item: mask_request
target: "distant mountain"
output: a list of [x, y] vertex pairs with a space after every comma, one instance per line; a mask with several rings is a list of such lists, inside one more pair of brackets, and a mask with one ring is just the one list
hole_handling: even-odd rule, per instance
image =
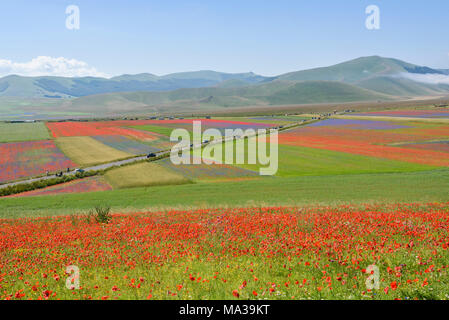
[[381, 77], [400, 74], [401, 73], [441, 73], [443, 72], [431, 68], [419, 66], [395, 59], [376, 56], [372, 56], [370, 57], [364, 57], [338, 64], [333, 66], [313, 69], [289, 73], [279, 76], [279, 79], [300, 81], [313, 80], [319, 80], [340, 81], [348, 83], [355, 83], [372, 78], [381, 76]]
[[270, 78], [257, 75], [253, 73], [230, 74], [211, 71], [200, 71], [196, 72], [179, 73], [162, 76], [158, 76], [146, 73], [134, 75], [124, 75], [108, 79], [91, 77], [75, 78], [53, 77], [23, 77], [14, 75], [5, 77], [0, 79], [0, 96], [39, 98], [66, 98], [79, 97], [97, 94], [117, 92], [140, 91], [169, 91], [184, 88], [212, 87], [226, 81], [237, 80], [248, 85], [258, 83]]
[[[386, 101], [425, 96], [436, 96], [449, 95], [449, 84], [435, 82], [449, 74], [449, 70], [439, 70], [416, 65], [395, 59], [372, 56], [359, 58], [332, 66], [288, 73], [274, 77], [266, 77], [251, 73], [238, 73], [234, 74], [211, 71], [204, 71], [177, 73], [161, 76], [148, 73], [133, 75], [123, 75], [109, 79], [92, 77], [76, 78], [52, 77], [31, 77], [9, 76], [0, 79], [0, 97], [13, 97], [31, 99], [45, 98], [56, 101], [62, 111], [94, 113], [99, 114], [121, 114], [129, 112], [149, 112], [201, 110], [250, 106], [367, 101]], [[423, 79], [428, 82], [418, 82], [417, 79]]]
[[64, 105], [64, 110], [68, 111], [87, 112], [94, 110], [103, 114], [130, 112], [155, 112], [209, 110], [221, 108], [243, 107], [248, 106], [300, 104], [334, 102], [340, 102], [390, 100], [394, 99], [393, 97], [348, 84], [330, 81], [307, 81], [301, 82], [276, 80], [270, 82], [251, 86], [239, 87], [218, 87], [182, 89], [166, 92], [126, 92], [105, 94], [82, 97], [72, 100], [68, 100]]
[[438, 74], [440, 75], [449, 74], [448, 70], [438, 70], [423, 66], [416, 65], [395, 59], [375, 56], [364, 57], [338, 64], [333, 66], [313, 69], [290, 73], [279, 76], [278, 79], [294, 81], [326, 80], [331, 81], [339, 81], [381, 93], [401, 97], [409, 97], [427, 95], [432, 95], [449, 94], [445, 87], [440, 85], [417, 82], [407, 78], [403, 75], [410, 74]]

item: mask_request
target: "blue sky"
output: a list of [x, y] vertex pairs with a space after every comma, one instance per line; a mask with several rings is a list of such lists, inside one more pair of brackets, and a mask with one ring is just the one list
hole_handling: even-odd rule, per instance
[[[265, 75], [275, 75], [291, 71], [329, 65], [362, 56], [375, 55], [398, 58], [409, 62], [440, 68], [449, 68], [449, 18], [449, 0], [410, 1], [388, 0], [346, 0], [342, 1], [328, 0], [303, 1], [271, 0], [182, 1], [104, 0], [2, 0], [0, 12], [0, 61], [3, 60], [3, 72], [33, 69], [32, 59], [41, 56], [57, 58], [75, 59], [87, 64], [84, 69], [110, 76], [126, 73], [130, 74], [148, 72], [160, 75], [175, 72], [207, 69], [228, 72], [253, 72]], [[370, 4], [379, 5], [381, 16], [381, 30], [370, 30], [365, 29], [365, 8]], [[80, 7], [80, 30], [69, 30], [65, 27], [66, 7], [73, 4]]]

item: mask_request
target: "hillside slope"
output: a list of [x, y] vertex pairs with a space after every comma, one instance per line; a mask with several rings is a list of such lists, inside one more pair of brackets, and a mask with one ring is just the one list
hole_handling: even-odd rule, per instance
[[426, 95], [434, 95], [449, 94], [445, 86], [414, 81], [403, 76], [409, 74], [437, 74], [439, 75], [448, 74], [447, 70], [438, 70], [423, 66], [419, 66], [396, 59], [372, 56], [360, 58], [332, 66], [289, 73], [279, 76], [278, 79], [294, 81], [326, 80], [331, 81], [338, 81], [355, 85], [359, 87], [384, 94], [402, 97], [410, 97]]
[[348, 83], [356, 83], [360, 81], [375, 77], [399, 74], [402, 73], [442, 73], [441, 71], [419, 66], [396, 59], [379, 57], [380, 56], [373, 56], [369, 57], [363, 57], [331, 66], [289, 73], [279, 76], [277, 79], [298, 81], [315, 80], [319, 80], [340, 81]]
[[[46, 117], [61, 113], [77, 115], [81, 113], [98, 115], [123, 114], [130, 112], [182, 112], [192, 110], [214, 110], [220, 108], [301, 104], [351, 102], [358, 101], [388, 101], [427, 96], [449, 96], [449, 84], [444, 80], [449, 71], [420, 66], [395, 59], [373, 56], [359, 58], [332, 66], [289, 73], [275, 77], [266, 77], [251, 73], [224, 73], [212, 71], [182, 72], [161, 76], [148, 73], [133, 75], [122, 75], [108, 79], [91, 77], [77, 78], [51, 77], [31, 77], [9, 76], [0, 79], [0, 99], [8, 99], [0, 103], [0, 113], [12, 117], [21, 112], [45, 112]], [[35, 101], [45, 101], [45, 104], [35, 105]], [[417, 82], [420, 78], [427, 82]], [[21, 100], [19, 105], [13, 102]]]
[[109, 79], [91, 77], [75, 78], [53, 77], [23, 77], [14, 75], [5, 77], [0, 79], [0, 96], [38, 98], [62, 98], [79, 97], [98, 94], [117, 92], [134, 91], [169, 91], [184, 88], [195, 88], [215, 86], [225, 81], [237, 80], [247, 85], [258, 83], [263, 81], [268, 78], [251, 73], [230, 74], [211, 71], [200, 71], [196, 72], [177, 73], [159, 77], [151, 74], [125, 75], [120, 76]]
[[339, 102], [346, 102], [374, 100], [391, 100], [393, 97], [344, 83], [328, 81], [316, 81], [296, 82], [276, 80], [272, 82], [251, 86], [232, 88], [205, 88], [183, 89], [167, 92], [134, 92], [114, 93], [77, 98], [64, 106], [65, 110], [88, 111], [94, 109], [107, 113], [116, 112], [145, 110], [154, 112], [179, 110], [180, 111], [204, 109], [205, 110], [223, 108], [263, 105], [303, 104], [312, 103]]
[[389, 76], [391, 77], [377, 77], [364, 80], [357, 82], [357, 86], [367, 89], [391, 95], [398, 96], [406, 96], [410, 97], [417, 96], [422, 96], [444, 94], [448, 94], [449, 92], [442, 86], [417, 82], [405, 78]]

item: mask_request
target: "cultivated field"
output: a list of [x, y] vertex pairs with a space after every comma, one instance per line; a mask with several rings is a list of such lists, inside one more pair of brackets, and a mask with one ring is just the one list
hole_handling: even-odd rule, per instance
[[449, 125], [416, 122], [405, 124], [380, 121], [337, 119], [331, 119], [290, 131], [280, 136], [280, 143], [286, 145], [308, 147], [360, 155], [432, 166], [449, 166], [449, 159], [447, 153], [428, 150], [414, 150], [409, 148], [405, 150], [396, 143], [403, 142], [423, 142], [438, 139], [444, 140], [449, 138]]
[[[441, 123], [427, 123], [425, 118], [418, 118], [419, 121], [393, 121], [342, 119], [327, 119], [281, 132], [279, 138], [279, 169], [275, 177], [260, 177], [258, 173], [260, 165], [187, 165], [175, 166], [167, 159], [159, 160], [151, 164], [151, 169], [145, 170], [141, 164], [113, 170], [105, 174], [111, 186], [120, 193], [125, 188], [152, 186], [153, 193], [158, 189], [157, 185], [176, 184], [187, 181], [198, 183], [206, 183], [225, 182], [223, 188], [229, 185], [247, 187], [249, 183], [253, 189], [257, 184], [274, 189], [273, 200], [277, 198], [284, 200], [272, 204], [282, 203], [290, 192], [283, 190], [282, 186], [286, 178], [297, 178], [311, 177], [309, 181], [321, 176], [326, 177], [330, 182], [336, 175], [348, 180], [352, 176], [361, 176], [368, 174], [370, 183], [377, 181], [381, 174], [424, 172], [443, 169], [448, 166], [449, 160], [446, 146], [449, 139], [449, 127]], [[191, 131], [193, 119], [179, 119], [177, 120], [134, 120], [78, 122], [51, 122], [47, 125], [61, 151], [77, 165], [86, 166], [99, 163], [104, 163], [168, 149], [172, 146], [167, 137], [177, 126]], [[214, 119], [202, 119], [202, 130], [215, 127], [221, 130], [228, 129], [265, 128], [303, 120], [314, 115], [302, 116], [277, 116], [233, 117]], [[187, 206], [215, 203], [234, 206], [237, 202], [231, 197], [219, 197], [213, 201], [208, 197], [196, 201], [185, 200]], [[147, 203], [136, 202], [135, 207], [145, 208], [166, 204], [147, 199]], [[418, 115], [431, 113], [438, 111], [420, 109]], [[99, 199], [110, 199], [108, 190], [104, 195], [99, 193]], [[247, 195], [248, 199], [256, 201], [258, 197]], [[316, 195], [310, 199], [322, 201], [320, 196]], [[295, 194], [289, 201], [294, 202], [299, 195]], [[127, 205], [118, 205], [122, 209], [127, 209]], [[412, 111], [404, 111], [400, 114], [410, 114]], [[367, 196], [366, 201], [374, 200]], [[194, 185], [188, 185], [194, 190]], [[339, 186], [343, 190], [348, 188]]]
[[170, 185], [176, 185], [189, 183], [190, 181], [182, 176], [164, 168], [157, 164], [151, 163], [141, 163], [139, 164], [133, 165], [111, 170], [104, 175], [106, 179], [113, 187], [118, 189], [127, 188], [147, 186]]
[[112, 190], [112, 187], [106, 182], [104, 178], [99, 176], [94, 176], [96, 177], [91, 177], [60, 184], [42, 189], [39, 189], [10, 196], [11, 197], [28, 197], [50, 195], [66, 194], [75, 193], [86, 193], [91, 192]]
[[102, 163], [111, 162], [117, 160], [129, 158], [132, 154], [121, 151], [105, 145], [90, 137], [81, 136], [83, 137], [64, 137], [56, 139], [56, 143], [61, 150], [71, 159], [83, 166], [89, 166]]
[[0, 142], [15, 142], [32, 141], [45, 140], [50, 138], [49, 133], [44, 123], [16, 123], [12, 124], [0, 123]]
[[72, 161], [63, 154], [56, 146], [53, 141], [47, 140], [43, 141], [35, 141], [11, 143], [0, 144], [0, 183], [4, 183], [9, 181], [16, 180], [32, 176], [42, 175], [49, 171], [53, 171], [64, 170], [70, 167], [74, 168], [77, 164]]
[[[434, 108], [414, 110], [387, 110], [383, 116], [355, 113], [328, 117], [318, 114], [279, 116], [269, 115], [202, 119], [202, 129], [268, 128], [298, 123], [297, 127], [279, 132], [279, 169], [274, 177], [259, 176], [260, 165], [201, 164], [197, 165], [175, 165], [167, 158], [145, 161], [97, 172], [95, 176], [0, 198], [0, 297], [4, 299], [446, 299], [449, 219], [449, 195], [447, 191], [449, 176], [449, 126]], [[5, 155], [0, 176], [6, 182], [64, 169], [103, 163], [170, 149], [169, 134], [176, 128], [192, 129], [192, 119], [171, 120], [131, 120], [45, 123], [51, 135], [42, 141], [26, 141], [0, 144]], [[65, 268], [70, 265], [79, 266], [81, 283], [80, 290], [67, 290]], [[367, 289], [366, 282], [372, 264], [380, 271], [379, 289]], [[321, 118], [304, 125], [300, 121], [311, 118]]]

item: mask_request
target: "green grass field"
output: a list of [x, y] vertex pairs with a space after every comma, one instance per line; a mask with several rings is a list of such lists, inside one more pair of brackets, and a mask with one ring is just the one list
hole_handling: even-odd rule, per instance
[[[307, 176], [349, 174], [376, 173], [383, 173], [404, 172], [430, 170], [436, 168], [431, 166], [410, 163], [406, 162], [365, 156], [327, 150], [295, 146], [279, 145], [279, 169], [277, 175], [282, 177], [301, 176]], [[243, 165], [242, 167], [253, 170], [258, 170], [259, 165]]]
[[150, 186], [171, 185], [176, 185], [190, 183], [188, 179], [165, 168], [155, 163], [141, 163], [132, 165], [119, 168], [108, 171], [105, 175], [106, 180], [116, 189]]
[[[432, 166], [372, 157], [328, 150], [296, 146], [279, 145], [278, 151], [279, 155], [279, 167], [276, 175], [281, 177], [304, 176], [315, 176], [328, 175], [351, 174], [374, 173], [386, 173], [420, 171], [425, 171], [437, 168]], [[260, 165], [250, 165], [247, 164], [238, 166], [243, 168], [255, 171], [259, 171]], [[245, 163], [248, 163], [247, 149], [247, 141], [243, 153], [245, 159]], [[234, 145], [234, 160], [235, 162], [237, 152], [235, 144]], [[224, 148], [221, 159], [214, 158], [215, 160], [224, 161]]]
[[228, 121], [239, 121], [253, 123], [273, 124], [278, 125], [287, 125], [295, 122], [299, 122], [299, 121], [308, 119], [307, 117], [297, 116], [276, 116], [270, 117], [272, 116], [259, 117], [256, 116], [252, 117], [214, 117], [213, 119], [223, 120]]
[[205, 207], [226, 207], [274, 205], [306, 205], [319, 204], [330, 205], [346, 203], [359, 204], [376, 202], [383, 203], [410, 202], [445, 202], [449, 201], [448, 189], [449, 185], [449, 168], [428, 171], [401, 173], [382, 173], [370, 174], [273, 178], [221, 183], [201, 183], [185, 185], [148, 187], [81, 194], [58, 195], [46, 197], [16, 198], [6, 198], [0, 199], [0, 218], [7, 218], [33, 216], [60, 215], [87, 212], [97, 205], [106, 204], [112, 206], [113, 212], [129, 212], [149, 209]]
[[172, 128], [154, 125], [140, 125], [136, 126], [131, 126], [130, 128], [138, 129], [139, 130], [148, 131], [153, 133], [157, 133], [165, 136], [170, 137], [171, 133], [174, 129]]
[[42, 122], [38, 122], [36, 123], [0, 123], [0, 143], [9, 142], [35, 141], [41, 140], [45, 140], [50, 139], [50, 135], [44, 123]]

